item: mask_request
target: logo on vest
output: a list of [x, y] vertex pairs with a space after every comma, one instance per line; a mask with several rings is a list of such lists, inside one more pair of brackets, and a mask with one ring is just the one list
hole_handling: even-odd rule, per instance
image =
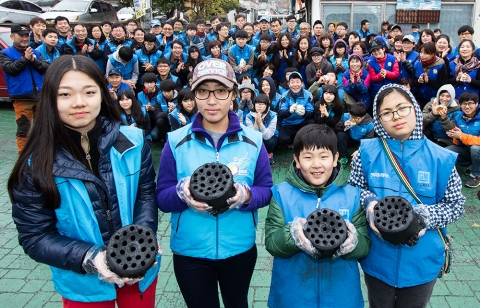
[[233, 162], [228, 163], [227, 166], [231, 171], [233, 176], [240, 175], [248, 175], [248, 170], [246, 170], [246, 166], [247, 167], [249, 163], [248, 152], [241, 158], [235, 157], [233, 158]]
[[370, 176], [370, 178], [389, 178], [389, 175], [386, 173], [371, 173]]
[[418, 183], [417, 183], [419, 186], [428, 187], [430, 186], [430, 172], [424, 171], [418, 171]]
[[393, 64], [390, 62], [388, 62], [387, 65], [390, 66]]
[[339, 209], [339, 211], [338, 211], [340, 215], [341, 215], [343, 219], [349, 219], [349, 210], [347, 209]]
[[434, 74], [437, 74], [438, 72], [437, 68], [436, 70], [435, 68], [433, 71]]

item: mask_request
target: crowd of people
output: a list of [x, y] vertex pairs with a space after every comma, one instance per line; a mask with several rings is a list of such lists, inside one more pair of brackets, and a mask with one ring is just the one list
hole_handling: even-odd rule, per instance
[[[116, 305], [154, 307], [157, 263], [140, 280], [120, 277], [105, 265], [105, 246], [113, 232], [125, 224], [138, 223], [157, 231], [157, 208], [172, 215], [170, 242], [176, 279], [188, 307], [219, 307], [218, 286], [225, 307], [247, 307], [248, 291], [257, 256], [255, 241], [258, 209], [269, 205], [265, 233], [265, 246], [274, 258], [268, 307], [364, 307], [357, 262], [361, 263], [367, 285], [370, 307], [426, 307], [444, 262], [445, 244], [439, 234], [464, 213], [465, 197], [461, 194], [462, 182], [455, 166], [459, 164], [468, 176], [466, 187], [480, 187], [479, 54], [472, 40], [473, 28], [467, 25], [458, 28], [459, 46], [451, 47], [448, 35], [413, 25], [411, 33], [403, 35], [401, 26], [382, 22], [380, 34], [371, 33], [369, 20], [363, 20], [358, 30], [349, 31], [347, 23], [297, 22], [295, 15], [287, 16], [285, 31], [280, 20], [261, 17], [256, 23], [247, 23], [244, 14], [237, 14], [232, 28], [215, 16], [189, 23], [180, 14], [163, 23], [153, 19], [148, 33], [132, 18], [124, 24], [106, 22], [88, 27], [82, 24], [70, 25], [67, 18], [58, 16], [52, 29], [39, 16], [31, 19], [30, 25], [12, 25], [13, 46], [0, 52], [0, 59], [16, 114], [19, 158], [7, 183], [21, 245], [31, 257], [52, 267], [55, 289], [62, 295], [64, 307], [83, 307], [82, 303], [106, 303], [106, 308]], [[374, 224], [373, 209], [379, 200], [389, 195], [403, 196], [412, 204], [427, 227], [419, 232], [416, 246], [395, 246], [383, 240]], [[190, 190], [190, 176], [196, 168], [209, 161], [229, 165], [235, 180], [235, 195], [229, 199], [226, 212], [213, 215], [210, 205], [194, 199]], [[347, 220], [348, 237], [332, 258], [323, 259], [303, 233], [308, 215], [317, 208], [333, 208]], [[270, 165], [275, 163], [274, 152], [279, 147], [293, 149], [293, 158], [284, 183], [273, 186]], [[156, 186], [149, 144], [161, 141], [163, 147]], [[419, 200], [402, 185], [384, 151], [390, 150]], [[312, 285], [319, 286], [308, 294], [304, 291]]]
[[[70, 28], [68, 19], [60, 16], [55, 19], [54, 28], [46, 28], [46, 21], [36, 16], [31, 19], [30, 25], [16, 30], [15, 47], [26, 43], [27, 31], [29, 35], [27, 58], [33, 52], [37, 61], [32, 62], [35, 83], [26, 87], [34, 92], [41, 89], [41, 79], [48, 65], [61, 55], [73, 55], [80, 54], [92, 59], [108, 80], [110, 93], [115, 103], [121, 91], [126, 91], [134, 106], [118, 104], [127, 124], [144, 128], [148, 141], [165, 141], [167, 133], [191, 123], [197, 111], [193, 96], [184, 91], [179, 97], [181, 89], [190, 88], [194, 67], [209, 58], [221, 59], [232, 65], [239, 85], [240, 94], [231, 107], [239, 115], [241, 123], [262, 133], [269, 153], [270, 163], [274, 163], [273, 150], [278, 147], [293, 147], [293, 138], [301, 127], [313, 123], [327, 125], [336, 131], [339, 139], [340, 159], [349, 162], [348, 147], [358, 148], [360, 140], [373, 137], [372, 101], [382, 86], [393, 83], [402, 85], [412, 92], [424, 112], [424, 133], [430, 140], [460, 154], [459, 162], [471, 177], [465, 184], [469, 187], [480, 187], [480, 153], [476, 139], [480, 134], [477, 97], [480, 89], [479, 61], [477, 48], [472, 41], [473, 27], [466, 25], [458, 29], [460, 45], [451, 47], [449, 36], [441, 33], [441, 29], [419, 31], [419, 25], [413, 25], [411, 33], [403, 35], [401, 25], [382, 22], [380, 34], [371, 33], [369, 20], [363, 20], [357, 30], [349, 31], [346, 22], [330, 23], [325, 27], [319, 19], [311, 26], [305, 22], [298, 24], [294, 14], [287, 17], [285, 31], [280, 20], [264, 17], [253, 23], [247, 23], [244, 14], [235, 15], [235, 24], [231, 29], [216, 16], [206, 20], [200, 18], [194, 23], [187, 23], [180, 13], [162, 24], [157, 20], [152, 20], [150, 33], [140, 28], [137, 20], [131, 19], [124, 24], [106, 22], [88, 27], [79, 23]], [[15, 103], [20, 128], [16, 135], [20, 152], [27, 136], [32, 107], [27, 98], [21, 103]], [[10, 89], [13, 99], [23, 98], [14, 85], [26, 67], [12, 64], [15, 59], [0, 54], [0, 63], [12, 81]], [[365, 107], [352, 107], [355, 103], [363, 103]], [[141, 112], [135, 107], [141, 103]]]

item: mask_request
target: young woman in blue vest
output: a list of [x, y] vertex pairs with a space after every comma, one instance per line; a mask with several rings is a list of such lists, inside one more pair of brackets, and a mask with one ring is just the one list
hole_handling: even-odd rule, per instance
[[117, 110], [122, 118], [123, 124], [140, 128], [144, 131], [145, 139], [151, 142], [152, 141], [151, 130], [150, 118], [145, 108], [142, 108], [142, 104], [136, 99], [135, 94], [133, 90], [130, 89], [121, 91], [118, 95], [118, 100], [115, 106]]
[[419, 60], [414, 63], [414, 75], [412, 81], [413, 86], [417, 93], [417, 100], [422, 110], [431, 98], [436, 96], [438, 89], [446, 83], [448, 78], [448, 69], [443, 59], [436, 56], [436, 48], [434, 42], [426, 42], [420, 49]]
[[305, 36], [300, 36], [295, 44], [296, 52], [294, 53], [292, 66], [297, 68], [299, 72], [302, 76], [303, 80], [305, 80], [305, 88], [309, 88], [310, 84], [307, 82], [307, 78], [306, 69], [307, 65], [311, 63], [311, 59], [309, 55], [309, 52], [312, 47], [311, 41], [309, 37]]
[[436, 46], [437, 56], [438, 56], [444, 59], [445, 63], [448, 63], [455, 58], [455, 57], [452, 52], [452, 47], [450, 44], [450, 39], [448, 35], [444, 34], [440, 34], [436, 39], [435, 46]]
[[155, 198], [155, 175], [149, 146], [145, 144], [142, 131], [137, 128], [121, 125], [121, 117], [116, 111], [107, 89], [105, 79], [93, 62], [86, 57], [62, 56], [53, 62], [46, 74], [35, 125], [8, 181], [8, 189], [12, 204], [12, 213], [19, 235], [19, 241], [26, 253], [36, 261], [50, 266], [55, 290], [60, 293], [64, 307], [124, 307], [154, 307], [156, 279], [160, 264], [155, 265], [140, 279], [123, 278], [110, 271], [106, 263], [106, 247], [113, 233], [125, 225], [138, 224], [145, 226], [156, 232], [158, 223], [157, 205]]
[[329, 59], [334, 69], [334, 71], [337, 77], [337, 85], [343, 89], [342, 77], [343, 73], [347, 70], [348, 66], [348, 61], [349, 49], [345, 41], [340, 39], [335, 42], [333, 49], [333, 54]]
[[370, 77], [367, 70], [363, 69], [364, 64], [362, 55], [357, 53], [352, 53], [348, 61], [348, 65], [349, 69], [342, 75], [343, 87], [344, 91], [353, 98], [355, 102], [363, 102], [368, 110], [372, 102], [371, 101], [369, 92], [370, 82]]
[[270, 110], [277, 112], [280, 107], [279, 104], [280, 98], [281, 100], [281, 96], [278, 92], [277, 94], [277, 89], [274, 80], [269, 76], [267, 76], [259, 80], [258, 88], [259, 94], [266, 94], [269, 99], [269, 106]]
[[452, 84], [455, 89], [456, 99], [458, 99], [461, 94], [465, 92], [472, 92], [478, 95], [480, 94], [480, 75], [479, 71], [480, 63], [478, 57], [474, 56], [475, 46], [471, 40], [462, 40], [458, 46], [459, 57], [450, 62], [450, 78], [448, 82]]
[[[373, 109], [374, 128], [378, 138], [362, 140], [359, 152], [353, 159], [349, 183], [362, 189], [361, 201], [366, 210], [369, 221], [369, 235], [372, 242], [368, 256], [361, 261], [368, 292], [369, 303], [371, 308], [418, 307], [427, 307], [434, 285], [445, 260], [445, 247], [437, 230], [446, 233], [446, 227], [458, 219], [464, 212], [465, 197], [461, 193], [462, 182], [455, 168], [455, 163], [457, 155], [429, 141], [422, 133], [422, 111], [412, 94], [401, 85], [391, 84], [381, 88], [374, 102]], [[373, 221], [373, 209], [378, 200], [387, 196], [400, 196], [408, 200], [417, 212], [421, 214], [427, 229], [420, 232], [418, 243], [414, 246], [392, 245], [380, 237]], [[379, 138], [384, 138], [386, 142], [422, 203], [418, 204], [400, 180], [386, 155]]]
[[178, 92], [177, 99], [177, 105], [175, 109], [168, 115], [169, 122], [171, 127], [171, 131], [174, 131], [191, 123], [194, 119], [198, 111], [195, 101], [195, 97], [192, 91], [188, 88], [184, 88]]
[[293, 59], [295, 52], [294, 44], [292, 39], [289, 33], [281, 33], [278, 37], [277, 43], [273, 48], [273, 55], [272, 60], [274, 65], [276, 69], [273, 78], [274, 80], [281, 81], [285, 79], [285, 69], [293, 65]]
[[[96, 42], [98, 49], [102, 51], [102, 55], [103, 55], [104, 50], [105, 52], [105, 47], [107, 43], [107, 40], [104, 34], [100, 25], [94, 25], [89, 28], [88, 33], [88, 37]], [[100, 71], [105, 74], [106, 73], [105, 58], [102, 56], [102, 58], [97, 60], [95, 60], [95, 62]]]
[[382, 38], [376, 37], [370, 44], [370, 52], [372, 55], [368, 61], [368, 70], [371, 82], [370, 89], [370, 96], [375, 97], [379, 90], [383, 85], [387, 85], [395, 82], [399, 76], [400, 72], [398, 63], [396, 59], [393, 55], [386, 53], [386, 47], [384, 42]]
[[[266, 206], [269, 202], [271, 195], [270, 187], [273, 185], [267, 151], [263, 145], [261, 134], [241, 125], [236, 114], [230, 110], [230, 105], [235, 101], [237, 89], [234, 71], [230, 64], [218, 59], [209, 59], [199, 64], [194, 70], [192, 88], [199, 111], [192, 123], [168, 134], [168, 140], [161, 155], [157, 191], [157, 199], [160, 209], [164, 212], [170, 212], [172, 232], [170, 246], [173, 251], [173, 264], [175, 275], [186, 304], [189, 308], [220, 307], [218, 291], [220, 287], [224, 307], [248, 308], [248, 291], [257, 256], [255, 241], [257, 221], [257, 209]], [[205, 203], [197, 201], [192, 197], [189, 187], [190, 176], [200, 165], [214, 162], [226, 165], [232, 170], [235, 183], [236, 194], [226, 201], [230, 206], [222, 213], [215, 216], [210, 214], [211, 207]]]
[[278, 141], [277, 120], [277, 112], [270, 110], [270, 100], [266, 94], [261, 94], [254, 98], [254, 110], [250, 111], [245, 117], [246, 125], [254, 130], [259, 132], [262, 134], [263, 142], [268, 153], [270, 164], [273, 164], [275, 161], [273, 155], [273, 151], [276, 146]]

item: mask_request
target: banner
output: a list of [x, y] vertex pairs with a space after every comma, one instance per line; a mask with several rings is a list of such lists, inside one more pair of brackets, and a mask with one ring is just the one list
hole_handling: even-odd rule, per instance
[[397, 0], [396, 10], [440, 10], [441, 8], [441, 0]]

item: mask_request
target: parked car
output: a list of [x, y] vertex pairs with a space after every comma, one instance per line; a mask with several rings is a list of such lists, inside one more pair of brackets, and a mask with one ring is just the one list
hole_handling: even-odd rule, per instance
[[118, 18], [116, 12], [110, 3], [104, 1], [90, 0], [63, 0], [57, 4], [48, 12], [39, 15], [46, 20], [48, 26], [53, 26], [54, 20], [57, 16], [63, 16], [69, 19], [69, 22], [74, 24], [79, 23], [91, 24], [94, 23], [100, 23], [103, 21], [117, 22]]
[[49, 11], [53, 6], [57, 4], [60, 0], [28, 0], [35, 4], [41, 7], [45, 13], [46, 12]]
[[129, 19], [134, 18], [134, 12], [135, 14], [134, 8], [128, 7], [124, 8], [122, 8], [117, 12], [118, 20], [121, 21], [125, 21]]
[[[11, 28], [7, 26], [0, 26], [0, 51], [6, 48], [7, 48], [13, 44], [11, 37], [10, 39], [10, 34]], [[9, 97], [8, 90], [7, 90], [5, 78], [3, 70], [0, 67], [0, 101], [9, 101]]]
[[39, 15], [43, 12], [42, 8], [35, 4], [28, 1], [10, 0], [0, 0], [0, 23], [23, 23], [28, 24], [31, 18]]

